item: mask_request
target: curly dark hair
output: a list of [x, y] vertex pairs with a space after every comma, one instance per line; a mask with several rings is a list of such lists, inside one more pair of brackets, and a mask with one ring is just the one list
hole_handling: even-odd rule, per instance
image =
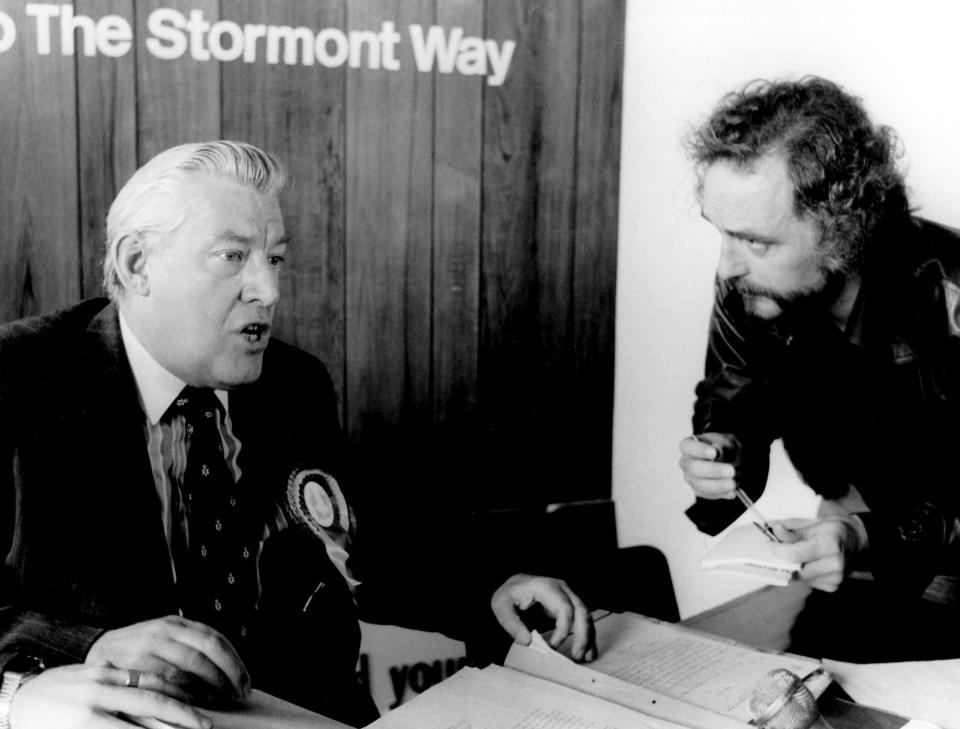
[[795, 210], [798, 215], [813, 213], [822, 225], [821, 257], [825, 269], [837, 272], [857, 272], [862, 265], [866, 244], [881, 221], [909, 214], [906, 186], [896, 163], [901, 154], [899, 141], [891, 127], [873, 125], [859, 100], [834, 83], [810, 75], [797, 81], [751, 81], [741, 90], [726, 95], [704, 124], [694, 131], [687, 144], [700, 173], [701, 187], [703, 170], [720, 159], [747, 166], [768, 152], [785, 152], [789, 173], [795, 189]]

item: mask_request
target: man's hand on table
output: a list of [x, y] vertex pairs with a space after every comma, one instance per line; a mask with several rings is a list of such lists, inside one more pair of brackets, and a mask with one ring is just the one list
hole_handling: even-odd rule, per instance
[[491, 608], [502, 627], [520, 644], [529, 646], [532, 634], [520, 618], [519, 611], [528, 609], [536, 602], [555, 620], [555, 628], [549, 642], [554, 647], [558, 647], [569, 634], [573, 636], [571, 654], [578, 661], [595, 660], [597, 656], [594, 625], [588, 609], [581, 600], [564, 581], [549, 577], [518, 574], [511, 577], [497, 589], [491, 599]]
[[9, 716], [11, 729], [104, 729], [136, 725], [126, 722], [118, 714], [134, 717], [150, 717], [186, 729], [212, 729], [212, 720], [173, 696], [182, 693], [159, 675], [152, 673], [139, 673], [137, 688], [129, 685], [130, 671], [102, 666], [70, 665], [50, 669], [28, 680], [14, 694]]
[[203, 705], [224, 706], [245, 700], [249, 695], [251, 687], [249, 675], [233, 646], [222, 634], [204, 624], [175, 616], [168, 616], [105, 632], [91, 647], [85, 661], [88, 665], [135, 670], [156, 675], [163, 679], [152, 689], [177, 699], [186, 699]]

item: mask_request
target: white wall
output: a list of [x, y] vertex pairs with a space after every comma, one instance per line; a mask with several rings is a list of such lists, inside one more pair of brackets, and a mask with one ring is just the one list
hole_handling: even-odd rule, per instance
[[[863, 98], [875, 120], [894, 126], [904, 143], [907, 180], [924, 215], [960, 228], [960, 0], [797, 0], [628, 0], [627, 15], [618, 277], [614, 459], [614, 488], [621, 545], [652, 544], [663, 550], [669, 561], [682, 616], [693, 614], [755, 587], [736, 579], [700, 576], [695, 565], [707, 542], [681, 513], [692, 501], [692, 493], [679, 476], [677, 442], [689, 432], [693, 389], [701, 374], [714, 268], [719, 246], [718, 235], [701, 219], [692, 194], [693, 178], [680, 144], [686, 130], [707, 114], [722, 94], [752, 79], [816, 74], [832, 79]], [[812, 514], [816, 501], [777, 450], [769, 489], [758, 505], [771, 517]]]

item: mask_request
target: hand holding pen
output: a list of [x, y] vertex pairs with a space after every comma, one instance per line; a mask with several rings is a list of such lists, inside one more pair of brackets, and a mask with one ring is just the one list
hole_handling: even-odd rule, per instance
[[737, 496], [744, 505], [753, 520], [754, 525], [771, 540], [778, 543], [782, 541], [776, 534], [773, 528], [756, 507], [754, 503], [739, 486], [736, 490]]
[[710, 432], [700, 434], [684, 439], [680, 445], [681, 454], [680, 464], [686, 480], [698, 496], [708, 499], [727, 499], [738, 498], [744, 505], [759, 529], [772, 541], [780, 541], [773, 529], [739, 485], [737, 479], [740, 460], [740, 442], [731, 434]]

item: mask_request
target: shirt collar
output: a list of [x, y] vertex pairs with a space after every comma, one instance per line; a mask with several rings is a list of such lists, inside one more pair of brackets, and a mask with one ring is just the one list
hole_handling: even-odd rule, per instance
[[[142, 406], [150, 424], [155, 426], [174, 400], [187, 384], [171, 373], [158, 363], [136, 338], [126, 321], [121, 311], [119, 315], [120, 332], [129, 363], [137, 386]], [[228, 406], [228, 393], [224, 390], [215, 390], [215, 394], [226, 410]]]

